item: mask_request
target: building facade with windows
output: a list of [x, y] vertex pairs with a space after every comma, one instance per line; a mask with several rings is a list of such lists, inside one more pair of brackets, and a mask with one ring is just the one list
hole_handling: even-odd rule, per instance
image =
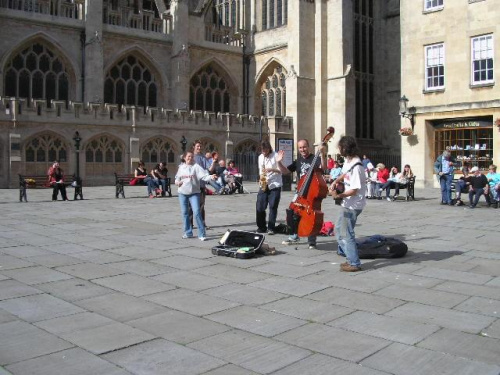
[[[366, 153], [399, 155], [397, 102], [399, 97], [399, 1], [349, 0], [90, 0], [0, 0], [0, 139], [0, 187], [16, 186], [18, 174], [45, 174], [52, 161], [58, 158], [67, 174], [74, 174], [77, 163], [87, 186], [113, 183], [113, 172], [124, 173], [133, 171], [138, 160], [143, 159], [149, 169], [159, 161], [166, 161], [171, 174], [175, 173], [184, 138], [190, 143], [201, 138], [207, 150], [218, 150], [225, 158], [235, 158], [247, 178], [256, 178], [258, 166], [254, 163], [260, 138], [267, 137], [275, 147], [279, 140], [307, 138], [312, 142], [320, 141], [329, 125], [337, 128], [329, 153], [336, 153], [335, 143], [342, 134], [356, 135]], [[81, 140], [77, 149], [75, 131]]]
[[[414, 116], [414, 135], [402, 138], [402, 163], [411, 165], [417, 177], [417, 185], [438, 186], [433, 170], [433, 162], [445, 150], [450, 150], [459, 168], [466, 162], [487, 173], [489, 164], [500, 164], [500, 127], [494, 123], [500, 118], [500, 95], [498, 62], [500, 57], [500, 27], [498, 21], [500, 0], [425, 0], [421, 1], [401, 2], [401, 92], [408, 98], [409, 114]], [[410, 127], [410, 119], [402, 118], [402, 127]]]

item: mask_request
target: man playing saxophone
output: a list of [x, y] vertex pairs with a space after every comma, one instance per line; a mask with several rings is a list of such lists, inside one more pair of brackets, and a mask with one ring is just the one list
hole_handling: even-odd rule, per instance
[[[265, 140], [261, 142], [261, 153], [258, 158], [259, 172], [259, 180], [260, 188], [257, 196], [256, 209], [256, 221], [258, 233], [267, 233], [272, 236], [275, 232], [277, 213], [281, 195], [282, 179], [281, 172], [278, 167], [275, 154], [269, 141]], [[269, 215], [267, 225], [266, 222], [266, 209], [269, 205]]]

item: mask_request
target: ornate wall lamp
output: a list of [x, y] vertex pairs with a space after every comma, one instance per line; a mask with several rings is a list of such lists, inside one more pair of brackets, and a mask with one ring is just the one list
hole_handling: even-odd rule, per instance
[[408, 108], [408, 102], [409, 102], [408, 98], [404, 95], [400, 98], [399, 103], [399, 113], [402, 118], [407, 118], [410, 120], [412, 131], [414, 130], [416, 111], [416, 107], [412, 106]]

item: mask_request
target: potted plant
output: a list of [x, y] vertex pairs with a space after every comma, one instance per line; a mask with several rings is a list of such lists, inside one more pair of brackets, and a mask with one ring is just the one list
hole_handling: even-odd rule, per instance
[[402, 136], [409, 136], [413, 135], [413, 131], [411, 127], [404, 127], [400, 129], [399, 130], [399, 135]]

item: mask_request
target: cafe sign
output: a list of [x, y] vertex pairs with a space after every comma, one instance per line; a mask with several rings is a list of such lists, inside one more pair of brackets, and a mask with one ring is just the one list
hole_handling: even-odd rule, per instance
[[434, 124], [436, 129], [451, 129], [472, 128], [483, 128], [492, 127], [492, 122], [483, 120], [454, 120], [450, 121], [445, 121]]

